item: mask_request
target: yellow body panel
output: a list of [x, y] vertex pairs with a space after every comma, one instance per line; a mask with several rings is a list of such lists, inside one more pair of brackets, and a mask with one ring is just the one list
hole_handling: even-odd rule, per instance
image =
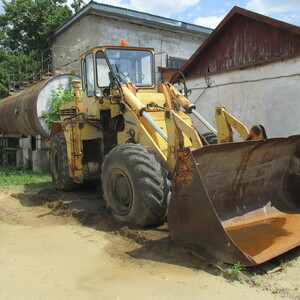
[[244, 141], [248, 137], [249, 131], [245, 125], [235, 118], [235, 117], [228, 113], [224, 107], [216, 107], [215, 110], [215, 115], [217, 124], [218, 138], [218, 143], [222, 143], [231, 142], [233, 141], [233, 132], [232, 128], [236, 129]]
[[63, 130], [65, 137], [67, 145], [68, 164], [69, 170], [69, 174], [75, 183], [82, 183], [84, 178], [83, 174], [82, 157], [82, 140], [80, 137], [79, 127], [77, 123], [66, 123], [64, 124], [63, 125]]
[[148, 104], [155, 104], [161, 107], [165, 107], [166, 99], [163, 93], [155, 93], [155, 91], [150, 92], [146, 93], [137, 93], [137, 96], [141, 103], [145, 105], [145, 106]]
[[124, 113], [125, 123], [125, 130], [118, 133], [118, 144], [123, 144], [127, 142], [130, 138], [134, 138], [135, 142], [149, 147], [149, 149], [155, 152], [158, 158], [159, 158], [164, 162], [166, 161], [166, 157], [162, 150], [158, 145], [155, 139], [153, 139], [153, 135], [151, 135], [146, 128], [140, 121], [134, 112], [127, 106]]
[[64, 122], [60, 124], [66, 140], [67, 148], [68, 162], [69, 174], [73, 181], [77, 183], [82, 183], [84, 179], [84, 172], [82, 163], [83, 153], [83, 140], [90, 140], [103, 138], [103, 133], [95, 128], [95, 127], [88, 123], [83, 121], [76, 121], [74, 122]]

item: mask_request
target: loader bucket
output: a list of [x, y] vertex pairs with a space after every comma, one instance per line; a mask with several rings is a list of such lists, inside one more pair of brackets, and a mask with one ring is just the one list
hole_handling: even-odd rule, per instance
[[174, 241], [181, 242], [202, 256], [203, 252], [222, 261], [233, 264], [239, 262], [244, 266], [253, 266], [264, 262], [300, 245], [300, 135], [284, 138], [274, 138], [261, 141], [249, 141], [216, 145], [209, 145], [192, 151], [188, 148], [179, 151], [176, 172], [173, 182], [172, 196], [169, 207], [168, 222], [170, 233]]

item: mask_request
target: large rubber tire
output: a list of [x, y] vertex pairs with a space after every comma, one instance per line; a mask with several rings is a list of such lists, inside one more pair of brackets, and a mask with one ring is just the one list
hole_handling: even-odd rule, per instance
[[68, 163], [67, 150], [66, 141], [63, 132], [60, 132], [54, 136], [51, 141], [51, 166], [52, 180], [55, 187], [60, 190], [65, 191], [73, 190], [79, 188], [80, 185], [73, 182], [72, 178], [69, 176], [68, 167]]
[[214, 133], [208, 132], [206, 133], [205, 133], [202, 135], [205, 140], [206, 140], [208, 144], [217, 144], [218, 142], [217, 136]]
[[156, 158], [154, 153], [150, 152], [147, 147], [137, 144], [128, 143], [113, 148], [105, 157], [102, 167], [102, 173], [101, 177], [103, 193], [107, 208], [116, 219], [123, 221], [134, 223], [140, 226], [145, 227], [160, 224], [164, 221], [166, 215], [171, 192], [170, 191], [170, 182], [167, 177], [168, 173], [167, 171]]

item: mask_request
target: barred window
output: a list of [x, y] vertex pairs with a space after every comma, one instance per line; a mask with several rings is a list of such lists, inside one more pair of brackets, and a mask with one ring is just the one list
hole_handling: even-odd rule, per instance
[[187, 60], [181, 59], [179, 58], [169, 57], [168, 62], [168, 66], [166, 67], [171, 68], [180, 68], [184, 65]]

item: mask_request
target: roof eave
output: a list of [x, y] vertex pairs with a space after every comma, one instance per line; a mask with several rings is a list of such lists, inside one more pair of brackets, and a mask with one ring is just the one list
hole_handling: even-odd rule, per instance
[[99, 4], [94, 2], [91, 2], [84, 7], [76, 14], [69, 19], [63, 24], [55, 30], [49, 39], [50, 40], [54, 39], [58, 35], [65, 30], [75, 22], [84, 16], [89, 14], [94, 15], [106, 17], [112, 17], [116, 19], [125, 20], [130, 21], [134, 23], [156, 28], [172, 30], [176, 32], [183, 32], [197, 35], [205, 38], [210, 35], [213, 29], [182, 22], [158, 16], [148, 14], [122, 8]]

